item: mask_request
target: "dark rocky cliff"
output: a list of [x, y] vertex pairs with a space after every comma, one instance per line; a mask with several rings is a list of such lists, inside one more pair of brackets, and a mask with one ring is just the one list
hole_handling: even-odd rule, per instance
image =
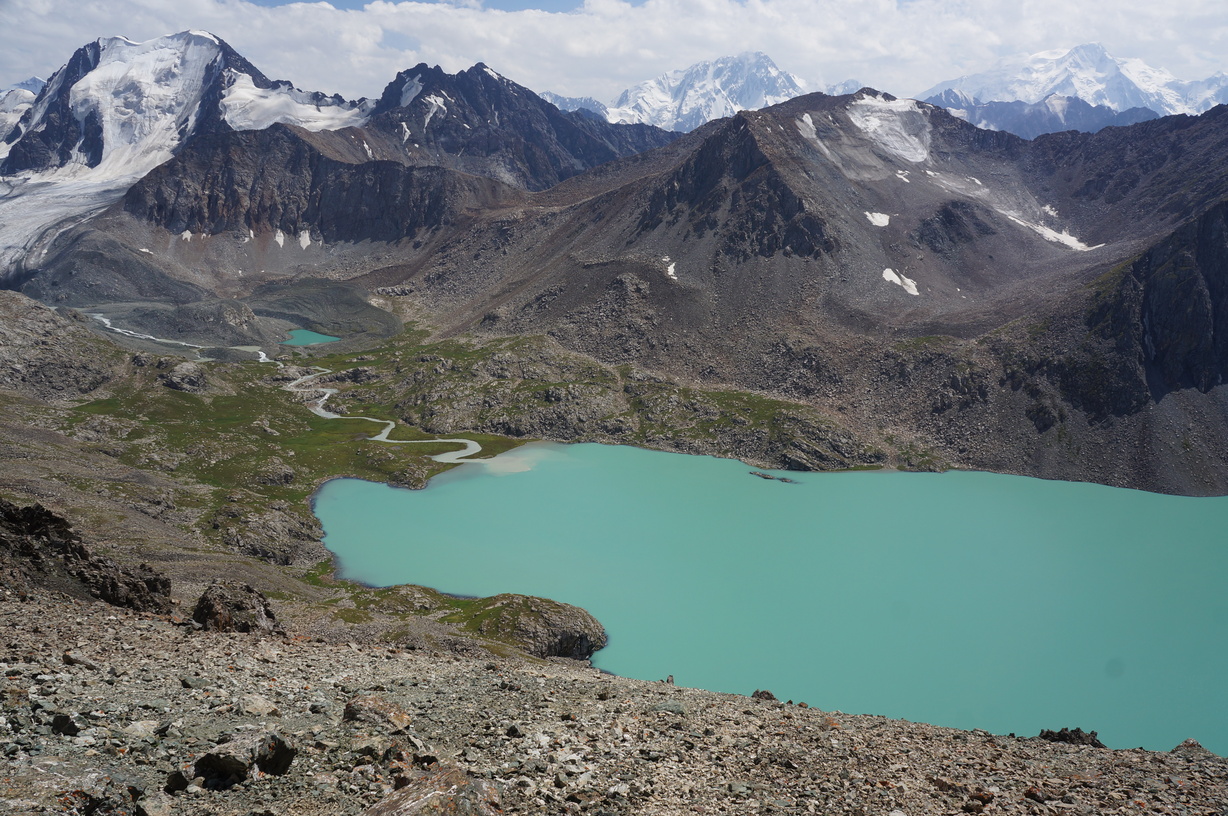
[[1145, 377], [1157, 399], [1173, 389], [1192, 388], [1204, 392], [1223, 383], [1228, 372], [1228, 202], [1219, 204], [1187, 224], [1109, 277], [1105, 284], [1112, 286], [1090, 318], [1097, 332], [1116, 341], [1120, 352], [1137, 363], [1138, 372]]
[[[95, 120], [78, 121], [71, 111], [69, 97], [71, 87], [97, 66], [100, 55], [100, 45], [95, 41], [77, 50], [66, 65], [52, 76], [39, 95], [34, 106], [28, 110], [5, 139], [14, 146], [0, 164], [0, 175], [10, 175], [26, 170], [39, 170], [65, 165], [77, 144], [81, 143], [92, 167], [101, 160], [101, 125]], [[27, 133], [34, 115], [44, 107], [43, 129]]]
[[496, 181], [467, 176], [442, 167], [416, 167], [395, 159], [368, 161], [355, 154], [355, 141], [362, 139], [361, 132], [350, 130], [316, 134], [287, 125], [275, 125], [265, 130], [203, 137], [169, 163], [160, 166], [130, 189], [122, 205], [127, 212], [177, 233], [183, 231], [212, 233], [281, 230], [292, 236], [311, 229], [326, 242], [376, 240], [390, 243], [448, 223], [467, 209], [487, 207], [516, 198], [516, 191]]

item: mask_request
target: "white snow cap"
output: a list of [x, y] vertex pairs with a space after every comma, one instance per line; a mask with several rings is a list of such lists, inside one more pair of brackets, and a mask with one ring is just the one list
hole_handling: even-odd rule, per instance
[[1228, 100], [1228, 76], [1220, 73], [1204, 80], [1182, 81], [1163, 69], [1153, 68], [1140, 60], [1113, 57], [1100, 43], [1087, 43], [1068, 50], [1060, 49], [1003, 59], [986, 71], [943, 82], [919, 94], [918, 98], [929, 99], [951, 89], [967, 98], [982, 101], [1022, 101], [1032, 105], [1054, 95], [1076, 97], [1092, 105], [1102, 105], [1118, 111], [1136, 107], [1148, 108], [1160, 114], [1199, 113]]
[[696, 64], [682, 71], [674, 71], [625, 90], [605, 114], [611, 123], [645, 123], [671, 130], [688, 131], [714, 119], [730, 116], [742, 110], [755, 110], [782, 102], [804, 93], [804, 83], [798, 78], [779, 69], [768, 56], [760, 52], [745, 53]]

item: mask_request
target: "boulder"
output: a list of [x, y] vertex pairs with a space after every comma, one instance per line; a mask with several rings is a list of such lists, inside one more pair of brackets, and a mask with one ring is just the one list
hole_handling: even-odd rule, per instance
[[364, 811], [363, 816], [418, 816], [422, 814], [452, 814], [456, 816], [494, 816], [503, 812], [498, 789], [490, 782], [469, 777], [466, 773], [456, 767], [440, 767], [429, 770], [417, 772], [406, 786]]
[[235, 582], [219, 582], [210, 586], [199, 599], [193, 613], [193, 620], [207, 630], [227, 632], [284, 634], [284, 630], [278, 622], [267, 598], [249, 585]]
[[406, 731], [411, 723], [411, 715], [400, 706], [378, 695], [366, 694], [352, 698], [346, 705], [342, 716], [345, 721], [365, 723], [393, 733], [401, 733]]
[[161, 376], [164, 385], [175, 390], [191, 393], [198, 393], [204, 391], [209, 385], [203, 369], [199, 364], [192, 362], [184, 362], [177, 365], [169, 372]]
[[297, 753], [296, 749], [277, 733], [272, 731], [248, 733], [217, 745], [197, 759], [193, 768], [194, 777], [204, 778], [204, 788], [215, 790], [224, 790], [248, 779], [256, 770], [273, 775], [282, 775], [287, 772]]
[[1107, 747], [1098, 739], [1098, 731], [1085, 732], [1080, 728], [1071, 729], [1063, 728], [1059, 731], [1043, 730], [1037, 735], [1041, 740], [1078, 745], [1087, 745], [1099, 748]]

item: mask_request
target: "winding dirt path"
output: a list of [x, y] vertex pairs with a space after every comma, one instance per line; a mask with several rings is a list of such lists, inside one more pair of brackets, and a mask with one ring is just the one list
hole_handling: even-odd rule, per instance
[[432, 460], [442, 463], [463, 463], [473, 456], [481, 452], [482, 448], [478, 442], [466, 439], [392, 440], [388, 438], [389, 433], [395, 428], [397, 423], [393, 421], [355, 415], [342, 415], [328, 410], [326, 406], [328, 399], [338, 393], [338, 389], [314, 385], [304, 385], [311, 380], [332, 372], [328, 369], [318, 368], [312, 373], [301, 377], [283, 386], [285, 390], [297, 393], [308, 393], [317, 392], [321, 395], [305, 404], [311, 412], [325, 419], [339, 419], [362, 420], [378, 423], [384, 425], [383, 429], [376, 435], [369, 437], [369, 441], [377, 441], [392, 444], [454, 443], [465, 446], [460, 450], [450, 451], [430, 456]]

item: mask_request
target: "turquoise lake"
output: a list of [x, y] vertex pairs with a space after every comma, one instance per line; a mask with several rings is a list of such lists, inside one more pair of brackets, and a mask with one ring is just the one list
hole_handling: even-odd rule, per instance
[[1096, 730], [1108, 746], [1168, 750], [1190, 736], [1222, 756], [1228, 749], [1228, 498], [1173, 497], [1092, 485], [969, 472], [788, 474], [797, 484], [759, 479], [740, 462], [611, 446], [534, 443], [482, 463], [462, 464], [416, 492], [350, 479], [330, 481], [315, 494], [315, 509], [344, 576], [376, 587], [411, 582], [466, 596], [514, 592], [548, 597], [585, 607], [606, 626], [611, 641], [593, 663], [616, 674], [651, 680], [673, 675], [677, 684], [743, 694], [759, 689], [822, 708], [1034, 737], [1042, 728]]
[[321, 344], [339, 341], [339, 337], [331, 336], [304, 329], [297, 329], [289, 331], [290, 339], [281, 342], [282, 345], [293, 346], [301, 346]]

